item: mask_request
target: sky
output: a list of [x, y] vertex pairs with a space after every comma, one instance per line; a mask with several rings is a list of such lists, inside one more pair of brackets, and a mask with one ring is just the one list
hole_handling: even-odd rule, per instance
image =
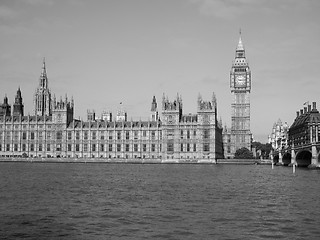
[[20, 86], [25, 107], [25, 115], [33, 113], [33, 96], [38, 85], [42, 67], [43, 58], [45, 57], [50, 91], [58, 98], [67, 96], [75, 100], [75, 117], [85, 120], [88, 108], [95, 110], [97, 116], [101, 116], [102, 111], [112, 111], [114, 115], [120, 107], [127, 111], [129, 120], [147, 120], [150, 116], [152, 96], [156, 96], [160, 112], [163, 93], [172, 101], [178, 93], [183, 97], [183, 114], [196, 113], [199, 92], [206, 101], [211, 100], [213, 91], [217, 97], [218, 109], [218, 118], [222, 120], [223, 125], [231, 126], [231, 93], [229, 83], [230, 72], [239, 38], [240, 30], [252, 76], [251, 103], [251, 131], [255, 140], [263, 143], [267, 142], [274, 123], [279, 119], [291, 125], [296, 117], [296, 111], [304, 107], [305, 102], [317, 102], [320, 110], [319, 92], [320, 86], [319, 72], [320, 57], [320, 1], [316, 0], [137, 0], [66, 0], [62, 1], [46, 0], [0, 0], [0, 101], [6, 94], [11, 105]]

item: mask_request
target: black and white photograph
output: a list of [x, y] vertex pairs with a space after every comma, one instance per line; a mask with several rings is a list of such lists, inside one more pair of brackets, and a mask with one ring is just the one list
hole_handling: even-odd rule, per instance
[[320, 239], [320, 93], [319, 67], [320, 63], [320, 1], [315, 0], [14, 0], [0, 0], [0, 239], [164, 239], [215, 239], [219, 240], [244, 239]]

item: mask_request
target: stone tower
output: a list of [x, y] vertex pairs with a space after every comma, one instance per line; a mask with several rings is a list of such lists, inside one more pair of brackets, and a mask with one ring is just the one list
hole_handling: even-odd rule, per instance
[[251, 80], [251, 72], [247, 61], [245, 55], [245, 51], [242, 40], [240, 31], [239, 43], [237, 47], [234, 61], [233, 61], [230, 73], [230, 85], [232, 97], [232, 103], [231, 107], [232, 111], [231, 120], [231, 147], [230, 145], [231, 154], [235, 155], [234, 154], [239, 148], [245, 147], [251, 151], [251, 143], [252, 135], [250, 129], [250, 102]]
[[126, 110], [122, 107], [122, 102], [120, 102], [120, 106], [118, 110], [117, 109], [116, 121], [119, 122], [126, 122], [127, 120], [127, 114]]
[[11, 114], [11, 106], [9, 105], [7, 96], [5, 96], [4, 99], [4, 101], [2, 105], [0, 105], [0, 116], [5, 116], [3, 117], [9, 116], [10, 118]]
[[159, 116], [158, 111], [157, 104], [155, 96], [153, 96], [153, 99], [151, 105], [151, 121], [157, 121], [159, 120]]
[[216, 146], [217, 142], [216, 141], [216, 131], [218, 123], [217, 120], [217, 103], [215, 94], [213, 92], [212, 97], [212, 101], [203, 101], [201, 94], [198, 95], [197, 108], [197, 121], [198, 119], [197, 127], [199, 142], [198, 147], [197, 151], [202, 152], [203, 157], [214, 156], [214, 158], [220, 157], [222, 156], [216, 156]]
[[95, 110], [89, 110], [88, 108], [87, 113], [87, 121], [95, 121], [96, 119], [96, 117]]
[[66, 94], [64, 101], [61, 96], [59, 101], [58, 102], [54, 96], [53, 102], [52, 119], [54, 123], [63, 125], [67, 125], [71, 122], [73, 121], [74, 109], [74, 101], [72, 97], [71, 102], [68, 98]]
[[163, 96], [162, 103], [162, 131], [163, 129], [162, 147], [167, 156], [166, 158], [179, 159], [181, 150], [180, 145], [180, 141], [179, 137], [180, 133], [180, 129], [179, 128], [182, 117], [182, 97], [177, 94], [177, 98], [173, 101], [169, 101], [168, 97]]
[[21, 93], [20, 86], [17, 91], [17, 93], [15, 97], [15, 101], [13, 105], [13, 116], [24, 116], [24, 107], [22, 98]]
[[178, 93], [176, 99], [172, 102], [167, 98], [163, 95], [162, 105], [162, 109], [163, 123], [168, 125], [172, 125], [177, 124], [180, 122], [182, 115], [182, 107], [183, 107], [181, 95], [180, 97]]
[[34, 95], [34, 104], [35, 108], [34, 110], [34, 114], [38, 116], [51, 116], [52, 114], [52, 110], [51, 93], [48, 87], [48, 80], [46, 71], [45, 58], [43, 61], [43, 66], [41, 75], [39, 81], [39, 85]]

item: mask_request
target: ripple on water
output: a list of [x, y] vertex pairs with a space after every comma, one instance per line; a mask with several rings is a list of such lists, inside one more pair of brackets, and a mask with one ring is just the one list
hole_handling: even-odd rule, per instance
[[316, 210], [320, 193], [318, 189], [320, 180], [318, 171], [297, 171], [294, 176], [291, 169], [282, 167], [271, 170], [270, 166], [166, 165], [71, 164], [34, 164], [0, 163], [0, 202], [0, 236], [5, 239], [175, 239], [316, 239], [320, 234], [318, 224], [320, 216]]

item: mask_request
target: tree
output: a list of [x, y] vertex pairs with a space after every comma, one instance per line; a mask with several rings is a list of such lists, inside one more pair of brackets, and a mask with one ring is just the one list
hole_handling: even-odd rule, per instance
[[244, 147], [239, 149], [235, 152], [235, 157], [233, 158], [240, 159], [253, 159], [254, 157], [252, 152], [248, 149]]
[[268, 158], [271, 150], [272, 149], [272, 145], [268, 143], [264, 144], [263, 144], [259, 142], [253, 142], [252, 145], [252, 147], [256, 149], [257, 151], [260, 150], [261, 152], [261, 156], [264, 158]]

